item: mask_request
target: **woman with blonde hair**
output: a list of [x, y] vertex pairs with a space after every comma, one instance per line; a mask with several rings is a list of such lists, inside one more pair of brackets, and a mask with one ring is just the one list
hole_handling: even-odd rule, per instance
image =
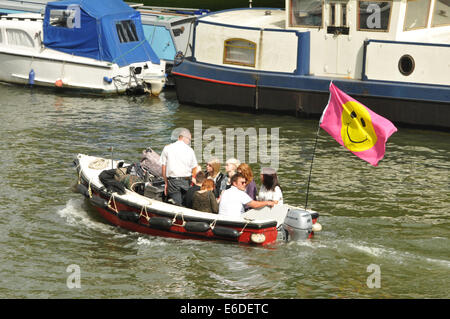
[[226, 162], [225, 167], [226, 176], [226, 180], [222, 187], [221, 186], [221, 191], [225, 190], [231, 187], [231, 177], [237, 173], [237, 168], [240, 164], [240, 161], [237, 159], [233, 158], [229, 158]]
[[213, 180], [215, 186], [214, 189], [214, 194], [217, 199], [220, 195], [221, 191], [223, 190], [222, 187], [226, 176], [220, 171], [221, 166], [220, 161], [216, 158], [214, 158], [207, 162], [207, 168], [206, 166], [207, 174], [208, 178]]
[[256, 200], [257, 192], [257, 187], [255, 182], [253, 178], [253, 174], [252, 170], [249, 165], [245, 163], [241, 163], [237, 168], [237, 172], [242, 174], [246, 179], [246, 193], [254, 200]]
[[217, 214], [219, 209], [218, 204], [216, 198], [214, 194], [214, 183], [212, 179], [206, 179], [202, 184], [201, 189], [194, 193], [192, 200], [192, 208], [196, 210], [211, 213]]

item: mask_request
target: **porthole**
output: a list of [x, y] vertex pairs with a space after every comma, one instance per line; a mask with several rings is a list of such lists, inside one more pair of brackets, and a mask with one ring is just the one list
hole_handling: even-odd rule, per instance
[[405, 76], [409, 76], [414, 70], [415, 66], [415, 63], [413, 57], [409, 55], [403, 55], [400, 59], [398, 65], [399, 70], [401, 74]]

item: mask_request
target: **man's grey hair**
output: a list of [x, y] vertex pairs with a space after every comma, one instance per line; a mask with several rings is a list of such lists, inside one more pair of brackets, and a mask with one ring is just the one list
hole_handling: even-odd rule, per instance
[[179, 132], [179, 137], [184, 137], [191, 138], [191, 134], [189, 130], [190, 129], [185, 128], [181, 128]]

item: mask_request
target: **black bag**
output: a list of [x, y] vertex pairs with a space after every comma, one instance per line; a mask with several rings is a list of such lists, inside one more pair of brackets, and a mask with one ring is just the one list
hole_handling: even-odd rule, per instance
[[126, 193], [125, 192], [125, 186], [120, 182], [115, 179], [116, 171], [116, 169], [108, 169], [110, 170], [105, 170], [100, 173], [99, 176], [100, 181], [101, 181], [109, 192], [116, 192], [121, 195]]

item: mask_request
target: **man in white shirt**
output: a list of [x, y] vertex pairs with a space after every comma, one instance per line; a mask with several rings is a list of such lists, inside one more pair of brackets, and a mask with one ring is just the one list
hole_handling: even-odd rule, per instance
[[184, 194], [186, 193], [190, 186], [192, 176], [196, 175], [198, 164], [193, 149], [189, 146], [191, 141], [191, 134], [189, 130], [182, 128], [179, 133], [178, 141], [165, 146], [161, 154], [162, 173], [165, 183], [165, 187], [164, 194], [173, 200], [177, 205], [181, 206], [182, 204]]
[[241, 214], [245, 211], [244, 207], [246, 205], [252, 208], [260, 208], [266, 206], [273, 207], [276, 202], [270, 201], [256, 201], [251, 198], [245, 191], [245, 187], [246, 179], [241, 173], [237, 173], [231, 177], [231, 187], [223, 192], [221, 196], [219, 207], [219, 215], [224, 215], [239, 218]]

